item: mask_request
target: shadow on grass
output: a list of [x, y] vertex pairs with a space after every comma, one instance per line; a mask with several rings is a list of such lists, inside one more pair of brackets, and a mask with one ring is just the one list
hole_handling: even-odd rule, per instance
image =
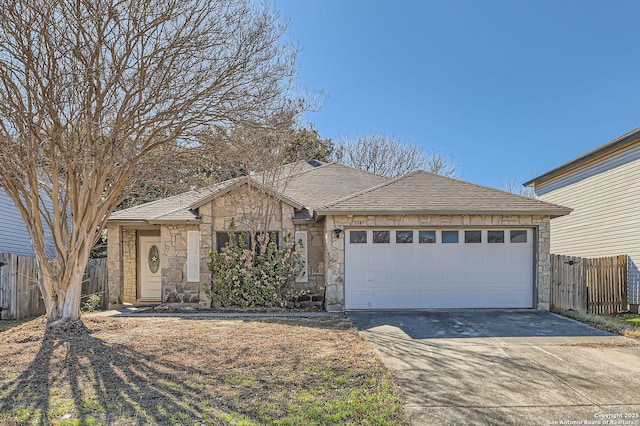
[[170, 318], [158, 319], [86, 319], [86, 325], [99, 334], [91, 335], [84, 325], [65, 329], [65, 334], [51, 334], [42, 340], [42, 328], [34, 327], [13, 336], [0, 349], [0, 356], [10, 361], [0, 367], [0, 425], [53, 424], [75, 425], [80, 424], [248, 424], [356, 424], [402, 425], [406, 423], [400, 392], [369, 346], [361, 340], [348, 319], [342, 317], [330, 319], [240, 319], [204, 320]]
[[206, 390], [207, 382], [197, 379], [209, 373], [203, 369], [159, 359], [155, 354], [143, 353], [123, 344], [107, 343], [88, 334], [57, 339], [45, 338], [32, 362], [18, 377], [0, 386], [0, 424], [33, 424], [48, 425], [63, 419], [68, 424], [190, 424], [198, 423], [213, 424], [227, 424], [230, 420], [246, 418], [244, 414], [233, 408], [227, 407], [224, 400], [211, 399], [212, 392]]
[[34, 319], [38, 317], [33, 317], [31, 318], [16, 320], [0, 320], [0, 333], [11, 329], [12, 328], [33, 320]]

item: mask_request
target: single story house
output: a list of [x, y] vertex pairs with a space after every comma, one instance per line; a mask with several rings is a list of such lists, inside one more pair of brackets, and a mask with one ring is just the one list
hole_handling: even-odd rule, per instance
[[556, 218], [551, 223], [551, 249], [552, 253], [583, 257], [600, 257], [628, 254], [628, 303], [637, 307], [640, 302], [640, 224], [640, 127], [577, 157], [534, 178], [524, 184], [533, 188], [538, 199], [567, 206], [573, 209], [571, 215]]
[[303, 241], [306, 270], [298, 284], [308, 290], [313, 300], [329, 311], [365, 309], [476, 308], [549, 308], [550, 265], [549, 252], [550, 219], [569, 214], [570, 208], [420, 171], [391, 179], [338, 164], [300, 161], [285, 167], [289, 177], [267, 189], [261, 174], [231, 180], [113, 213], [108, 222], [108, 259], [110, 304], [153, 302], [209, 305], [201, 284], [209, 281], [208, 252], [227, 242], [230, 223], [235, 222], [237, 231], [242, 231], [242, 218], [246, 211], [255, 210], [256, 200], [246, 196], [258, 192], [275, 201], [277, 206], [269, 231], [278, 232], [279, 238], [288, 233]]

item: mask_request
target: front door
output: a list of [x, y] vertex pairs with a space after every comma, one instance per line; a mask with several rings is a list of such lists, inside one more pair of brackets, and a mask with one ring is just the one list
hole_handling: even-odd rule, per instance
[[140, 288], [138, 300], [142, 301], [161, 301], [161, 281], [160, 258], [160, 236], [139, 236], [139, 251], [138, 255], [140, 271]]

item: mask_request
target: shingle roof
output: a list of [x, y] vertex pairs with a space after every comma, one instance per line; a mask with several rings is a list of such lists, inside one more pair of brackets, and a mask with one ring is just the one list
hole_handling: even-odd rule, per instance
[[289, 181], [284, 188], [284, 194], [290, 198], [296, 200], [308, 208], [314, 210], [329, 203], [347, 196], [356, 192], [364, 190], [388, 181], [389, 178], [333, 163], [329, 163], [306, 171], [299, 174]]
[[[315, 166], [305, 161], [301, 161], [283, 166], [279, 171], [279, 187], [277, 191], [285, 201], [297, 208], [305, 208], [312, 210], [327, 203], [376, 185], [388, 181], [388, 178], [337, 164], [316, 162]], [[246, 177], [237, 178], [205, 187], [116, 212], [111, 215], [110, 221], [183, 222], [196, 221], [196, 215], [192, 210], [225, 193], [236, 185], [249, 181], [256, 185], [260, 185], [261, 173]]]
[[[307, 209], [309, 213], [302, 216], [311, 218], [314, 210], [320, 214], [537, 214], [555, 217], [568, 214], [571, 209], [538, 200], [528, 198], [458, 180], [420, 171], [414, 172], [393, 180], [356, 169], [333, 163], [318, 166], [302, 165], [298, 168], [288, 165], [291, 177], [281, 179], [279, 191], [283, 200], [299, 210]], [[172, 222], [192, 222], [197, 220], [194, 209], [232, 190], [235, 186], [249, 181], [258, 186], [259, 175], [234, 179], [116, 212], [111, 215], [110, 221], [142, 221], [151, 223]]]
[[236, 178], [209, 186], [168, 197], [115, 212], [109, 218], [110, 221], [130, 221], [171, 222], [196, 221], [195, 214], [189, 210], [189, 206], [201, 200], [221, 191], [232, 185], [241, 178]]
[[539, 200], [529, 198], [451, 178], [445, 177], [422, 171], [417, 171], [328, 204], [316, 210], [320, 214], [429, 214], [528, 214], [549, 215], [553, 217], [569, 214], [571, 209]]

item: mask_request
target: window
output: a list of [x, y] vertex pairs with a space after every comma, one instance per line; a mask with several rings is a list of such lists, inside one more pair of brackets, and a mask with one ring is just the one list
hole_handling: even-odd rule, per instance
[[397, 244], [404, 243], [413, 243], [413, 231], [408, 230], [410, 231], [396, 231], [396, 242]]
[[390, 243], [390, 231], [373, 231], [373, 242], [374, 244], [379, 243]]
[[148, 258], [148, 263], [150, 272], [154, 274], [158, 272], [159, 268], [160, 261], [160, 257], [158, 248], [154, 243], [150, 248]]
[[[269, 238], [269, 240], [267, 240], [267, 244], [271, 242], [275, 242], [277, 248], [280, 248], [279, 236], [279, 232], [274, 231], [270, 231], [268, 232]], [[261, 241], [263, 241], [264, 240], [260, 237], [264, 234], [260, 232], [256, 235], [255, 244], [253, 244], [253, 245], [258, 252], [259, 252], [261, 245]]]
[[352, 244], [356, 244], [367, 243], [367, 231], [349, 231], [350, 239], [350, 243]]
[[481, 238], [481, 231], [465, 231], [465, 243], [481, 243], [482, 239]]
[[219, 253], [230, 241], [230, 235], [232, 234], [236, 237], [238, 242], [240, 241], [240, 238], [244, 238], [247, 248], [250, 248], [249, 236], [247, 233], [237, 232], [216, 232], [216, 248]]
[[301, 250], [300, 259], [303, 263], [297, 276], [296, 281], [301, 282], [308, 282], [308, 262], [307, 239], [307, 231], [295, 231], [294, 235], [296, 248]]
[[419, 243], [436, 243], [436, 231], [434, 230], [420, 230], [419, 233]]
[[187, 231], [187, 282], [200, 282], [200, 258], [199, 254], [200, 238], [200, 231]]
[[[219, 253], [230, 241], [230, 235], [233, 234], [237, 240], [239, 244], [242, 238], [247, 249], [255, 248], [259, 249], [260, 245], [260, 240], [259, 236], [263, 233], [258, 233], [256, 237], [257, 241], [253, 242], [250, 239], [250, 234], [247, 232], [216, 232], [216, 248]], [[280, 247], [279, 238], [279, 232], [273, 231], [269, 233], [270, 237], [270, 241], [275, 241], [277, 246]]]
[[488, 243], [504, 243], [504, 231], [488, 231]]
[[458, 231], [442, 231], [442, 243], [458, 243]]
[[527, 231], [525, 230], [514, 230], [510, 231], [510, 242], [513, 243], [526, 243], [527, 241]]

